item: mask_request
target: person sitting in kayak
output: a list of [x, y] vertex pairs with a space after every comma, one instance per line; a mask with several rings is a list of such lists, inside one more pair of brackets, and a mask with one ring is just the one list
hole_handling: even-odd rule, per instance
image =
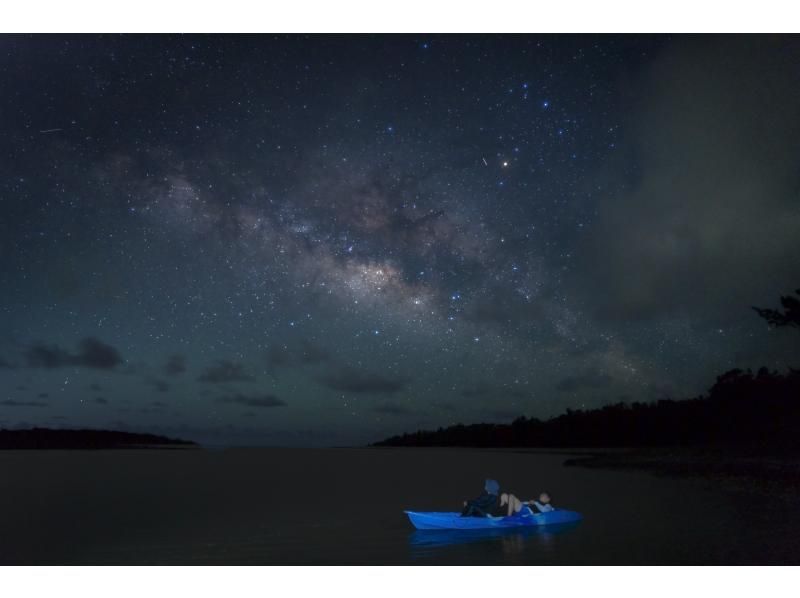
[[525, 505], [522, 501], [513, 494], [509, 493], [503, 493], [500, 498], [500, 507], [507, 506], [506, 516], [510, 516], [514, 514], [519, 513]]
[[536, 507], [540, 513], [545, 513], [550, 512], [556, 510], [550, 503], [551, 500], [549, 494], [546, 492], [542, 492], [539, 497], [538, 501], [534, 500], [528, 501], [526, 504], [530, 507], [531, 504]]
[[485, 483], [484, 490], [480, 496], [475, 499], [463, 502], [464, 507], [462, 511], [461, 516], [485, 517], [495, 515], [498, 508], [498, 499], [499, 485], [497, 481], [488, 478]]
[[507, 506], [506, 516], [511, 516], [515, 514], [528, 515], [539, 513], [544, 513], [554, 511], [554, 507], [550, 503], [550, 497], [548, 493], [542, 492], [539, 497], [538, 501], [534, 499], [527, 501], [520, 501], [514, 494], [505, 494], [501, 495], [500, 506]]

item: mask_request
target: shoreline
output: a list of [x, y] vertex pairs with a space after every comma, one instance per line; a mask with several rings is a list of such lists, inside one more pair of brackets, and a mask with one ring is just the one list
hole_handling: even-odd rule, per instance
[[800, 496], [800, 455], [740, 449], [725, 449], [718, 447], [669, 447], [651, 448], [629, 447], [493, 447], [422, 446], [418, 447], [368, 447], [372, 449], [404, 449], [502, 452], [519, 454], [564, 455], [563, 467], [620, 471], [635, 471], [663, 477], [693, 480], [701, 483], [714, 485], [729, 492], [755, 494], [763, 498], [774, 498], [786, 500], [797, 500]]

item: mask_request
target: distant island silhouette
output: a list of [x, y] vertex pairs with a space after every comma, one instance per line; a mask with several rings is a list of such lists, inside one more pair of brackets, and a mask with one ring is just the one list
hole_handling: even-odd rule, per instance
[[[546, 420], [521, 416], [509, 424], [480, 423], [468, 425], [460, 424], [435, 430], [423, 430], [391, 437], [370, 445], [393, 447], [413, 446], [488, 447], [569, 447], [584, 448], [615, 447], [639, 448], [682, 447], [692, 448], [705, 447], [735, 448], [747, 451], [794, 454], [800, 451], [800, 370], [790, 368], [784, 374], [761, 367], [754, 375], [752, 370], [733, 369], [719, 376], [706, 395], [680, 400], [664, 399], [653, 402], [620, 402], [589, 410], [568, 409], [562, 415]], [[766, 308], [751, 308], [771, 326], [800, 329], [800, 288], [793, 295], [780, 297], [783, 311]]]
[[19, 430], [0, 429], [0, 450], [23, 449], [125, 449], [148, 448], [169, 448], [192, 447], [197, 446], [194, 442], [149, 434], [102, 430], [86, 429], [61, 429], [34, 428]]
[[546, 420], [520, 417], [509, 424], [480, 423], [406, 433], [377, 442], [373, 446], [548, 447], [604, 447], [737, 446], [743, 448], [795, 451], [800, 448], [800, 370], [791, 369], [784, 375], [762, 368], [755, 374], [750, 370], [734, 369], [719, 376], [707, 395], [685, 400], [666, 399], [651, 403], [634, 402], [630, 404], [621, 402], [590, 410], [566, 410], [565, 414]]

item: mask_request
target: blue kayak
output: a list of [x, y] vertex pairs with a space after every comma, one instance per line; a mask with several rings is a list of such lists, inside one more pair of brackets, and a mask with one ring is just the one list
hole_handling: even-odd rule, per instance
[[577, 522], [582, 520], [582, 514], [572, 511], [558, 509], [546, 513], [528, 514], [521, 512], [512, 516], [502, 517], [462, 517], [458, 512], [426, 512], [404, 511], [413, 525], [418, 529], [425, 530], [446, 529], [450, 530], [459, 529], [465, 530], [486, 529], [504, 529], [522, 527], [542, 526]]

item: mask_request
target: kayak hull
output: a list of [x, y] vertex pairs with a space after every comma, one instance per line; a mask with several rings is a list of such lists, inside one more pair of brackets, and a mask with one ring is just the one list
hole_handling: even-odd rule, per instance
[[582, 515], [576, 512], [558, 509], [550, 512], [524, 515], [518, 514], [506, 517], [462, 517], [458, 512], [425, 512], [405, 511], [414, 527], [421, 530], [453, 530], [504, 529], [526, 527], [534, 527], [577, 522], [582, 519]]

